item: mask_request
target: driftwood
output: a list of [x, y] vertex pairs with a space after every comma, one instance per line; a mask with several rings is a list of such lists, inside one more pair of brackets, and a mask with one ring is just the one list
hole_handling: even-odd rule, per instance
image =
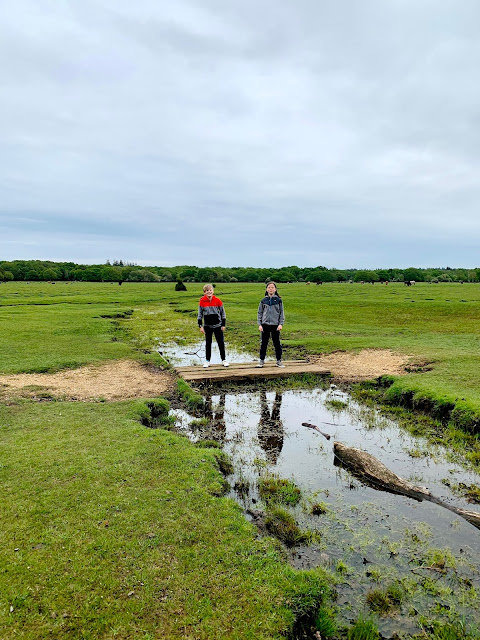
[[328, 440], [330, 440], [331, 436], [328, 434], [322, 431], [315, 425], [310, 423], [304, 422], [301, 425], [309, 428], [311, 428], [317, 431], [322, 435]]
[[474, 512], [449, 505], [433, 495], [425, 488], [414, 485], [398, 476], [372, 455], [362, 450], [347, 446], [337, 440], [334, 444], [335, 464], [339, 464], [347, 469], [364, 483], [376, 489], [407, 496], [419, 501], [427, 500], [441, 506], [462, 517], [475, 526], [480, 529], [480, 513]]

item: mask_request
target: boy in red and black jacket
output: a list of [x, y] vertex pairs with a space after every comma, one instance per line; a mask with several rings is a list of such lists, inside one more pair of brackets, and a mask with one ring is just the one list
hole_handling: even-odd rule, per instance
[[205, 334], [206, 340], [206, 360], [203, 366], [206, 368], [210, 365], [212, 337], [214, 333], [218, 345], [222, 362], [225, 367], [230, 366], [225, 357], [224, 333], [226, 322], [226, 316], [222, 301], [214, 295], [213, 285], [207, 284], [202, 287], [205, 295], [199, 300], [198, 317], [198, 324], [201, 332]]

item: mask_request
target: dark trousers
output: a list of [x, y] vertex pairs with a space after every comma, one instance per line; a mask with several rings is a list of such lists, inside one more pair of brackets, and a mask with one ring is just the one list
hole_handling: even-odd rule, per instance
[[221, 327], [213, 328], [206, 326], [204, 328], [206, 340], [206, 360], [210, 362], [211, 356], [212, 337], [214, 333], [219, 348], [221, 360], [225, 360], [225, 354], [224, 335]]
[[277, 330], [278, 325], [270, 325], [262, 324], [263, 331], [261, 335], [260, 360], [265, 360], [266, 353], [269, 340], [271, 335], [275, 351], [277, 361], [282, 359], [282, 348], [280, 340], [280, 331]]

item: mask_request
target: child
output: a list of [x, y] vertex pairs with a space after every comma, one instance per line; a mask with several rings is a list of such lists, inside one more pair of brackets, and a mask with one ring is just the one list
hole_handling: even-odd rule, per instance
[[283, 368], [282, 357], [282, 348], [280, 340], [280, 332], [283, 328], [284, 318], [283, 302], [277, 291], [275, 282], [269, 282], [266, 289], [265, 296], [261, 301], [258, 308], [257, 318], [261, 337], [260, 357], [257, 367], [263, 367], [265, 359], [268, 343], [271, 335], [275, 349], [276, 359], [276, 366]]
[[214, 295], [213, 285], [209, 284], [205, 284], [203, 288], [204, 296], [199, 300], [198, 317], [198, 324], [201, 332], [205, 334], [206, 340], [206, 360], [203, 366], [206, 368], [210, 366], [212, 337], [214, 333], [218, 345], [223, 366], [228, 367], [229, 363], [225, 358], [225, 350], [223, 333], [225, 330], [226, 316], [222, 301]]

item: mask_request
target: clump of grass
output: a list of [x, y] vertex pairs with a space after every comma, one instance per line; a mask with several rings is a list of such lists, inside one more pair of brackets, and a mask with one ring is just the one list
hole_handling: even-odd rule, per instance
[[402, 585], [398, 582], [394, 582], [383, 591], [379, 589], [372, 590], [366, 595], [366, 600], [370, 610], [380, 614], [384, 614], [388, 612], [392, 609], [400, 606], [405, 597], [405, 591]]
[[408, 455], [413, 458], [417, 458], [426, 457], [430, 454], [426, 451], [423, 451], [417, 448], [412, 448], [407, 451]]
[[351, 571], [350, 570], [349, 566], [343, 561], [342, 560], [338, 560], [335, 568], [337, 573], [343, 575], [347, 574]]
[[476, 640], [478, 637], [478, 633], [474, 631], [472, 632], [468, 630], [463, 622], [459, 621], [455, 623], [442, 623], [438, 621], [433, 621], [425, 625], [426, 629], [423, 630], [428, 633], [428, 640]]
[[310, 511], [311, 515], [320, 515], [324, 514], [328, 512], [328, 508], [326, 504], [322, 502], [316, 502], [311, 504]]
[[337, 625], [334, 618], [334, 614], [332, 610], [323, 606], [317, 613], [315, 620], [315, 628], [322, 638], [329, 638], [335, 635], [337, 631]]
[[325, 406], [331, 410], [336, 411], [341, 411], [346, 409], [348, 405], [348, 403], [344, 401], [335, 399], [328, 399], [324, 402]]
[[423, 565], [426, 565], [439, 570], [445, 570], [450, 567], [451, 568], [455, 568], [456, 564], [456, 561], [450, 549], [440, 549], [432, 548], [427, 551], [422, 562]]
[[212, 448], [221, 449], [221, 444], [214, 440], [200, 440], [196, 442], [194, 446], [195, 446], [199, 448]]
[[274, 507], [269, 513], [265, 519], [265, 525], [268, 531], [283, 542], [290, 548], [296, 545], [309, 540], [309, 536], [307, 532], [303, 532], [298, 526], [293, 516], [284, 509], [279, 507]]
[[204, 417], [192, 420], [189, 424], [190, 428], [194, 430], [198, 428], [204, 427], [208, 425], [210, 421], [207, 417]]
[[379, 640], [380, 636], [378, 629], [374, 622], [370, 619], [359, 617], [352, 627], [348, 631], [347, 636], [348, 640]]
[[182, 378], [177, 381], [177, 389], [180, 396], [182, 400], [186, 405], [188, 409], [193, 410], [197, 410], [203, 408], [204, 404], [204, 399], [202, 395], [192, 389]]
[[165, 398], [157, 398], [152, 400], [139, 403], [137, 406], [141, 424], [150, 428], [157, 428], [162, 427], [167, 428], [175, 423], [175, 416], [169, 414], [170, 408], [170, 404]]
[[268, 475], [258, 480], [258, 487], [260, 496], [267, 504], [278, 503], [294, 506], [301, 500], [301, 491], [292, 481], [279, 478], [273, 475]]

